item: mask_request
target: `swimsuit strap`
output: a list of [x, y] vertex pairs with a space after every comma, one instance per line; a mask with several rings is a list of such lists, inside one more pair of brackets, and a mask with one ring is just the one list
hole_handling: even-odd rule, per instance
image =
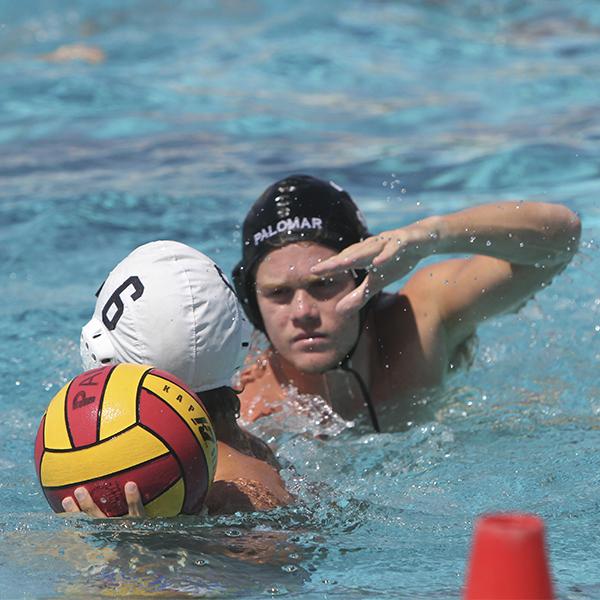
[[360, 320], [360, 327], [359, 334], [353, 346], [341, 363], [340, 362], [339, 368], [353, 374], [360, 388], [371, 419], [372, 424], [376, 432], [380, 433], [381, 431], [375, 408], [373, 404], [371, 396], [367, 387], [361, 375], [354, 369], [350, 366], [350, 362], [357, 347], [365, 326], [367, 319], [367, 315], [369, 304], [361, 309]]
[[372, 424], [376, 432], [380, 433], [381, 431], [376, 412], [370, 394], [364, 381], [358, 372], [347, 364], [350, 358], [349, 354], [340, 366], [340, 368], [353, 374], [361, 389], [362, 394], [370, 416]]

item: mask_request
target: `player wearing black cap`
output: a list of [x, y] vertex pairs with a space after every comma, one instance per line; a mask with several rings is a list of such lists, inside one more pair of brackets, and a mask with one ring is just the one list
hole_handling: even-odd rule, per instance
[[[251, 322], [275, 343], [279, 341], [281, 329], [267, 332], [256, 292], [256, 271], [261, 260], [273, 250], [293, 244], [307, 251], [306, 243], [311, 242], [319, 254], [318, 260], [335, 254], [345, 248], [369, 237], [364, 217], [347, 192], [333, 182], [328, 182], [306, 175], [292, 175], [270, 186], [259, 198], [250, 210], [243, 224], [243, 258], [233, 271], [233, 278], [238, 295]], [[356, 402], [366, 408], [374, 428], [379, 431], [377, 415], [370, 398], [369, 390], [360, 374], [352, 368], [351, 362], [368, 309], [368, 305], [344, 328], [351, 336], [328, 336], [327, 326], [336, 324], [327, 321], [321, 313], [319, 324], [307, 321], [292, 338], [294, 347], [283, 355], [307, 355], [311, 360], [301, 363], [305, 370], [318, 373], [337, 370], [350, 374], [354, 386], [359, 388]], [[326, 278], [313, 276], [306, 286], [310, 296], [320, 298], [322, 304], [327, 297], [330, 308], [336, 308], [331, 299], [356, 287], [365, 278], [366, 270], [354, 270]], [[278, 307], [285, 303], [285, 291], [281, 288], [262, 285], [261, 290], [261, 301], [268, 296]], [[292, 265], [286, 263], [288, 273], [294, 275]], [[273, 362], [284, 368], [271, 353]], [[279, 343], [280, 351], [287, 344]], [[340, 412], [347, 413], [342, 406]], [[327, 249], [322, 257], [322, 249]]]
[[[269, 186], [250, 209], [243, 224], [242, 259], [232, 273], [236, 289], [251, 323], [266, 334], [271, 346], [263, 357], [243, 373], [242, 416], [252, 420], [276, 410], [285, 397], [285, 387], [292, 383], [299, 392], [323, 396], [341, 416], [353, 419], [367, 414], [374, 429], [395, 428], [406, 414], [401, 408], [422, 389], [439, 384], [467, 340], [472, 337], [479, 321], [519, 306], [561, 271], [577, 250], [580, 232], [579, 218], [562, 205], [504, 202], [478, 206], [445, 216], [433, 216], [401, 228], [370, 237], [363, 216], [348, 194], [340, 186], [305, 175], [292, 175]], [[406, 276], [424, 257], [445, 253], [469, 253], [470, 258], [445, 260], [417, 271], [397, 294], [382, 294], [383, 287]]]
[[233, 277], [238, 295], [243, 302], [248, 316], [255, 327], [264, 332], [264, 326], [255, 295], [253, 270], [260, 260], [271, 250], [294, 242], [313, 241], [338, 251], [369, 237], [364, 217], [347, 193], [333, 182], [327, 182], [305, 175], [293, 175], [272, 185], [266, 189], [249, 211], [243, 225], [243, 257], [234, 270]]

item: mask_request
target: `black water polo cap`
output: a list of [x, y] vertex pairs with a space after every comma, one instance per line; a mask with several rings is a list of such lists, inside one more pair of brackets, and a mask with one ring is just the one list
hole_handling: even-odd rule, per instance
[[233, 279], [236, 290], [248, 317], [255, 327], [264, 332], [264, 324], [258, 307], [254, 285], [254, 274], [257, 264], [270, 250], [300, 241], [311, 241], [319, 243], [339, 251], [370, 236], [364, 217], [348, 193], [336, 184], [305, 175], [291, 175], [273, 184], [264, 191], [247, 213], [242, 230], [242, 259], [233, 270]]

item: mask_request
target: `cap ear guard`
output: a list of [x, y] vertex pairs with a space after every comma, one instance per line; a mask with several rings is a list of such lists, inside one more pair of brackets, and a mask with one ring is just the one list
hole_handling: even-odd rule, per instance
[[116, 352], [112, 344], [105, 326], [97, 318], [93, 318], [82, 328], [80, 340], [80, 356], [85, 370], [91, 369], [109, 364], [114, 364], [118, 362], [116, 358]]
[[[241, 334], [240, 349], [238, 361], [239, 365], [236, 365], [236, 369], [242, 369], [251, 344], [251, 339], [253, 331], [253, 327], [241, 309], [240, 313], [241, 323]], [[239, 297], [238, 300], [238, 305], [239, 303]]]
[[261, 331], [265, 331], [262, 317], [257, 302], [255, 290], [251, 289], [254, 284], [254, 280], [247, 271], [252, 270], [242, 260], [234, 268], [232, 274], [233, 281], [238, 298], [246, 315], [253, 326]]

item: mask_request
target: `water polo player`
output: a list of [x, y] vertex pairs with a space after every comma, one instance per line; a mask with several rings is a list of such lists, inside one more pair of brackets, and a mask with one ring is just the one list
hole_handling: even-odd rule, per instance
[[[198, 393], [211, 419], [218, 443], [218, 459], [214, 482], [205, 502], [210, 513], [222, 513], [243, 510], [264, 510], [289, 503], [291, 499], [278, 473], [277, 461], [267, 444], [238, 426], [239, 398], [230, 387], [231, 377], [240, 366], [247, 351], [249, 328], [233, 290], [218, 266], [203, 254], [181, 243], [170, 241], [157, 241], [138, 247], [113, 269], [99, 291], [93, 317], [81, 331], [81, 356], [85, 368], [126, 362], [151, 365], [174, 374]], [[80, 508], [92, 516], [104, 516], [83, 486], [74, 492], [78, 503], [70, 496], [62, 503], [66, 512], [77, 512]], [[134, 481], [124, 485], [130, 515], [143, 514], [140, 493]]]
[[[577, 250], [581, 228], [579, 217], [563, 205], [533, 202], [496, 202], [441, 216], [432, 216], [408, 225], [372, 236], [368, 233], [364, 219], [348, 193], [335, 184], [304, 175], [292, 175], [269, 186], [249, 210], [243, 224], [242, 257], [232, 276], [249, 320], [268, 337], [269, 349], [241, 375], [245, 389], [241, 395], [243, 419], [253, 420], [279, 409], [290, 383], [301, 393], [322, 396], [343, 418], [368, 418], [374, 430], [394, 429], [405, 421], [407, 408], [423, 389], [439, 385], [480, 322], [519, 307], [565, 267]], [[427, 256], [447, 254], [469, 254], [468, 258], [452, 258], [424, 267], [411, 275], [398, 293], [382, 293], [384, 287], [407, 276]]]

